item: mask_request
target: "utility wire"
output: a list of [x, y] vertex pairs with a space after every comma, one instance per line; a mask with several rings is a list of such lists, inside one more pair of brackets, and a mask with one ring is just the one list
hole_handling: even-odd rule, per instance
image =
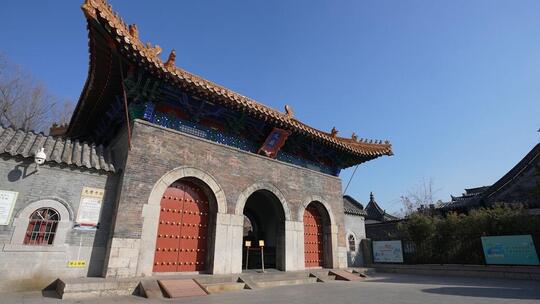
[[357, 165], [354, 170], [347, 184], [343, 193], [343, 195], [345, 194], [355, 174], [359, 165]]

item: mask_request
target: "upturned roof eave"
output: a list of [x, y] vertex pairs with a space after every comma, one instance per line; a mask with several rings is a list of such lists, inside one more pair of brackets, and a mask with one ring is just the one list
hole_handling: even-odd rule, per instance
[[[115, 36], [113, 40], [120, 45], [123, 52], [130, 52], [132, 58], [138, 59], [138, 63], [157, 74], [164, 80], [172, 83], [190, 87], [214, 95], [218, 101], [224, 101], [234, 107], [250, 113], [254, 112], [276, 125], [316, 140], [344, 152], [355, 156], [356, 160], [348, 164], [347, 167], [362, 163], [385, 155], [389, 156], [393, 155], [392, 146], [388, 141], [376, 141], [364, 139], [338, 137], [334, 134], [318, 130], [303, 123], [286, 114], [273, 109], [243, 95], [235, 92], [175, 66], [169, 66], [164, 63], [155, 52], [155, 48], [148, 44], [144, 45], [137, 36], [132, 35], [127, 26], [119, 16], [113, 12], [111, 6], [102, 0], [87, 0], [81, 7], [87, 18], [89, 27], [99, 24], [111, 34]], [[90, 68], [87, 81], [71, 122], [68, 133], [72, 134], [78, 119], [77, 115], [85, 102], [88, 94], [88, 90], [92, 89], [90, 84], [93, 70], [93, 57], [90, 53]], [[94, 51], [90, 47], [90, 52]]]

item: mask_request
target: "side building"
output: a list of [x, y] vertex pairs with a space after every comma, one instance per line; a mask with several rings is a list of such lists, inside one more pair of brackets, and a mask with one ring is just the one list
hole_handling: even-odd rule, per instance
[[451, 201], [443, 204], [436, 209], [436, 212], [443, 213], [453, 212], [464, 213], [472, 209], [484, 207], [489, 207], [495, 204], [504, 204], [510, 206], [520, 206], [526, 209], [532, 214], [540, 215], [540, 143], [532, 148], [514, 167], [492, 185], [467, 189], [461, 196], [451, 196]]
[[[101, 145], [0, 127], [0, 238], [0, 286], [5, 290], [36, 288], [56, 277], [71, 277], [100, 276], [103, 272], [105, 260], [115, 206], [119, 177], [111, 150]], [[34, 154], [42, 148], [47, 157], [46, 162], [38, 167], [34, 160]]]
[[366, 213], [362, 204], [349, 195], [343, 195], [343, 207], [345, 216], [344, 219], [344, 224], [346, 233], [347, 245], [348, 249], [347, 254], [347, 263], [348, 267], [360, 267], [364, 265], [364, 261], [361, 248], [361, 241], [366, 238], [365, 221]]
[[397, 225], [404, 219], [401, 219], [388, 213], [379, 206], [375, 199], [373, 193], [370, 193], [370, 199], [365, 209], [366, 213], [366, 234], [367, 238], [374, 240], [378, 240], [387, 239], [388, 234], [394, 234], [397, 230]]

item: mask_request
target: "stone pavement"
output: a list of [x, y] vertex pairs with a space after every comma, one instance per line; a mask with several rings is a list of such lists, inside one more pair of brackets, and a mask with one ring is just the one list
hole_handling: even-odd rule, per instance
[[146, 299], [133, 296], [70, 301], [63, 301], [55, 299], [41, 297], [41, 293], [0, 294], [0, 303], [80, 303], [85, 304], [96, 303], [110, 304], [135, 303], [191, 303], [195, 304], [212, 303], [228, 304], [247, 303], [261, 304], [280, 303], [294, 304], [307, 303], [313, 304], [332, 303], [346, 304], [381, 303], [385, 304], [412, 303], [456, 304], [465, 303], [510, 303], [514, 304], [527, 303], [540, 303], [540, 282], [536, 281], [511, 280], [476, 278], [428, 276], [393, 274], [376, 274], [366, 281], [354, 282], [336, 282], [278, 287], [268, 289], [235, 291], [199, 297], [170, 300], [158, 300], [150, 301]]

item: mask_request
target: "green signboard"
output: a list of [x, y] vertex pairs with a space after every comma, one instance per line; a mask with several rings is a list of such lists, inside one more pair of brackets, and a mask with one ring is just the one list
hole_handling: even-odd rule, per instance
[[511, 236], [495, 236], [481, 237], [481, 238], [486, 264], [517, 265], [540, 265], [539, 261], [531, 235], [513, 235]]

